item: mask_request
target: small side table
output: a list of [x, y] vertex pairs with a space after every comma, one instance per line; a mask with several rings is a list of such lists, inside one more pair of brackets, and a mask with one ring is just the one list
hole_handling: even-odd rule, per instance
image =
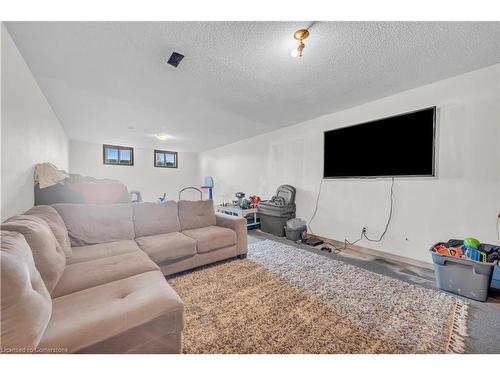
[[231, 205], [225, 206], [218, 205], [214, 208], [218, 212], [241, 217], [246, 218], [251, 215], [252, 220], [249, 222], [247, 219], [247, 229], [254, 229], [260, 226], [260, 222], [258, 221], [257, 214], [257, 208], [244, 209], [240, 207], [235, 205]]

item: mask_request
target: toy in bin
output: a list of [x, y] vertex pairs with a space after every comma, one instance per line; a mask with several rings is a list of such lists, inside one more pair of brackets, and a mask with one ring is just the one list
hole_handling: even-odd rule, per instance
[[434, 247], [435, 252], [436, 252], [442, 255], [461, 257], [464, 255], [460, 246], [454, 247], [447, 247], [441, 244], [439, 244]]
[[460, 258], [467, 258], [475, 261], [487, 263], [489, 250], [483, 247], [477, 239], [470, 237], [462, 241], [456, 240], [451, 240], [446, 243], [437, 244], [433, 247], [433, 251], [441, 255], [450, 256]]
[[471, 260], [483, 262], [487, 262], [487, 254], [479, 250], [480, 246], [480, 242], [477, 239], [473, 238], [465, 238], [462, 245], [464, 252], [464, 256], [471, 259]]

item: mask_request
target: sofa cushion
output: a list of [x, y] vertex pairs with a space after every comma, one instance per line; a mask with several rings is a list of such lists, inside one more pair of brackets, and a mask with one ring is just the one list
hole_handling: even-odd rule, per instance
[[0, 266], [1, 284], [0, 342], [1, 350], [5, 352], [30, 349], [36, 348], [48, 324], [52, 309], [51, 299], [46, 287], [38, 271], [35, 266], [31, 250], [23, 235], [15, 232], [1, 231], [0, 235], [1, 239]]
[[182, 200], [178, 202], [178, 208], [180, 224], [182, 230], [193, 229], [204, 227], [217, 224], [216, 223], [215, 213], [212, 200], [188, 201]]
[[248, 248], [247, 229], [247, 220], [244, 218], [226, 214], [220, 213], [216, 213], [216, 225], [219, 227], [223, 227], [231, 229], [235, 231], [237, 238], [237, 254], [239, 255], [247, 253]]
[[45, 221], [39, 217], [30, 215], [20, 215], [11, 218], [1, 225], [2, 230], [14, 231], [23, 234], [27, 242], [31, 249], [36, 267], [40, 273], [41, 277], [50, 293], [56, 285], [64, 270], [66, 262], [66, 256], [51, 230]]
[[72, 264], [105, 258], [122, 254], [138, 252], [143, 253], [134, 240], [126, 240], [122, 241], [118, 241], [99, 244], [85, 246], [75, 247], [72, 250], [72, 254], [71, 259], [67, 260], [67, 264]]
[[53, 308], [52, 317], [39, 345], [40, 348], [65, 348], [70, 352], [74, 352], [121, 333], [152, 320], [164, 314], [172, 315], [170, 331], [179, 333], [184, 327], [183, 312], [183, 304], [179, 297], [166, 281], [160, 271], [151, 271], [60, 297], [53, 300]]
[[192, 256], [196, 254], [196, 240], [185, 235], [179, 232], [174, 232], [170, 233], [162, 234], [152, 236], [148, 236], [137, 238], [136, 241], [141, 249], [156, 263], [159, 264], [169, 261], [181, 258]]
[[73, 264], [67, 266], [58, 283], [51, 294], [53, 298], [59, 297], [68, 294], [129, 277], [137, 274], [160, 269], [144, 252], [134, 252]]
[[159, 267], [164, 275], [170, 275], [178, 273], [184, 271], [192, 269], [205, 265], [223, 260], [236, 257], [237, 255], [236, 249], [236, 245], [232, 246], [226, 247], [220, 249], [204, 253], [199, 253], [191, 257], [177, 260], [177, 261], [164, 264]]
[[46, 205], [42, 205], [38, 206], [34, 206], [24, 214], [30, 215], [37, 216], [41, 218], [46, 221], [53, 233], [58, 242], [65, 254], [67, 259], [71, 257], [71, 245], [66, 226], [62, 218], [59, 214], [53, 207]]
[[235, 245], [237, 241], [236, 232], [230, 229], [216, 226], [209, 226], [204, 228], [192, 229], [183, 231], [182, 233], [196, 240], [197, 240], [197, 253], [204, 253], [226, 247]]
[[140, 237], [165, 233], [176, 232], [180, 232], [180, 224], [178, 214], [177, 202], [173, 201], [168, 201], [163, 203], [150, 203], [152, 202], [137, 203], [133, 204], [134, 226], [136, 237]]
[[72, 247], [124, 240], [131, 240], [135, 237], [133, 221], [133, 213], [132, 204], [69, 204], [64, 203], [52, 205], [59, 213], [65, 222], [71, 242]]

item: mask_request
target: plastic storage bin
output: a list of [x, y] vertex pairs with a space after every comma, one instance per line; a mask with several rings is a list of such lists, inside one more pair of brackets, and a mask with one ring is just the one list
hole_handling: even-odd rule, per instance
[[497, 261], [497, 265], [494, 267], [491, 284], [491, 288], [498, 289], [500, 290], [500, 266]]
[[288, 185], [282, 185], [277, 188], [276, 194], [270, 201], [263, 201], [257, 206], [262, 231], [278, 236], [283, 237], [285, 236], [285, 228], [286, 222], [290, 219], [295, 218], [295, 187]]
[[286, 223], [290, 218], [291, 213], [286, 213], [276, 214], [278, 213], [266, 214], [261, 211], [259, 212], [260, 222], [260, 229], [264, 232], [272, 234], [281, 237], [285, 237], [285, 229]]
[[294, 241], [301, 241], [304, 237], [307, 230], [307, 226], [306, 222], [300, 219], [296, 218], [295, 219], [291, 219], [286, 222], [285, 231], [287, 240], [288, 239]]
[[486, 263], [474, 261], [467, 259], [453, 257], [439, 254], [431, 250], [431, 252], [435, 270], [436, 286], [440, 289], [473, 299], [479, 301], [486, 301], [487, 299], [493, 271], [495, 263]]

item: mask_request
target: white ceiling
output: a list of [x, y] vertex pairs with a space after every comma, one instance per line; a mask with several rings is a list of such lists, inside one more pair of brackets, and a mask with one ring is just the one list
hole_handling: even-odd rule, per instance
[[[462, 22], [319, 22], [312, 24], [302, 59], [291, 59], [290, 50], [297, 45], [292, 36], [296, 29], [309, 26], [311, 22], [7, 22], [6, 26], [71, 139], [148, 147], [166, 147], [180, 151], [196, 151], [205, 150], [310, 119], [402, 91], [500, 62], [500, 23]], [[177, 69], [164, 63], [173, 50], [186, 56]], [[165, 132], [173, 137], [161, 143], [151, 134]]]

